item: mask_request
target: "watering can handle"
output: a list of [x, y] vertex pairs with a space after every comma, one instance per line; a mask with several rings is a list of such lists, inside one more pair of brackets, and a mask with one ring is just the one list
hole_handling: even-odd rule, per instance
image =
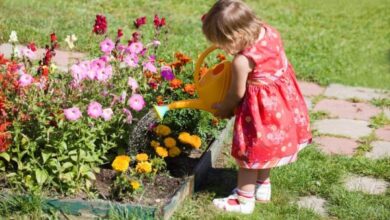
[[194, 78], [195, 86], [198, 87], [198, 85], [200, 78], [200, 69], [203, 63], [205, 58], [212, 52], [218, 48], [214, 45], [213, 45], [208, 48], [202, 53], [201, 54], [198, 59], [196, 63], [194, 75]]

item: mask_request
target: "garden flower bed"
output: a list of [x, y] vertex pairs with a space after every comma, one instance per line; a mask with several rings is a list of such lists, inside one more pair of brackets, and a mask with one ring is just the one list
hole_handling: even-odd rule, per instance
[[[119, 29], [114, 41], [106, 34], [108, 25], [106, 18], [102, 15], [97, 15], [92, 31], [99, 45], [101, 52], [98, 57], [87, 60], [77, 60], [68, 73], [58, 71], [51, 61], [61, 43], [54, 32], [50, 36], [50, 42], [43, 57], [38, 63], [33, 63], [36, 47], [33, 42], [20, 49], [16, 49], [17, 37], [16, 31], [11, 33], [9, 41], [15, 47], [9, 60], [0, 54], [0, 84], [3, 88], [0, 92], [0, 184], [7, 192], [18, 193], [25, 192], [52, 198], [66, 199], [101, 199], [129, 204], [133, 207], [169, 207], [172, 196], [182, 191], [191, 192], [194, 175], [201, 175], [200, 170], [205, 170], [210, 159], [204, 156], [200, 159], [204, 151], [226, 125], [226, 121], [219, 121], [210, 114], [193, 110], [181, 110], [169, 112], [163, 122], [155, 121], [150, 110], [152, 106], [195, 97], [196, 93], [192, 80], [192, 63], [190, 58], [180, 52], [172, 53], [165, 51], [160, 39], [164, 39], [165, 19], [154, 16], [152, 28], [148, 28], [146, 16], [135, 20], [130, 40], [125, 41], [124, 30]], [[77, 44], [77, 37], [69, 34], [64, 41], [71, 51]], [[49, 199], [51, 205], [59, 207], [64, 203]], [[218, 55], [213, 61], [224, 59], [223, 55]], [[207, 71], [207, 66], [203, 66], [202, 72]], [[81, 204], [79, 200], [74, 204]]]

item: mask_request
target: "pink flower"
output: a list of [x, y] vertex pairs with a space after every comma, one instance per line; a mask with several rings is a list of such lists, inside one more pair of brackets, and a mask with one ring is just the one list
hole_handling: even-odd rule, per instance
[[157, 71], [157, 69], [153, 63], [154, 62], [149, 62], [151, 61], [147, 62], [143, 64], [144, 70], [145, 72], [145, 70], [149, 71], [153, 73], [156, 73]]
[[32, 59], [36, 58], [35, 57], [35, 54], [30, 48], [26, 47], [24, 48], [22, 48], [21, 51], [22, 56], [24, 56], [31, 60]]
[[102, 105], [95, 101], [89, 104], [87, 112], [90, 117], [95, 119], [99, 118], [102, 114]]
[[87, 77], [87, 72], [84, 67], [85, 66], [83, 66], [79, 64], [74, 64], [73, 66], [72, 64], [71, 70], [71, 74], [73, 78], [73, 79], [76, 83], [80, 83], [81, 81]]
[[128, 102], [129, 102], [129, 106], [136, 111], [138, 111], [142, 110], [145, 106], [146, 104], [142, 96], [143, 95], [137, 94], [133, 94], [130, 98]]
[[107, 121], [111, 120], [113, 113], [112, 109], [110, 108], [105, 108], [107, 109], [103, 109], [102, 114], [101, 116], [103, 117], [105, 121]]
[[126, 55], [124, 59], [124, 62], [130, 67], [137, 67], [138, 65], [139, 60], [138, 56], [134, 54], [129, 54], [131, 55]]
[[137, 82], [134, 78], [130, 77], [128, 79], [128, 86], [132, 88], [133, 92], [134, 91], [139, 88], [139, 86]]
[[110, 52], [114, 49], [115, 45], [113, 41], [111, 39], [107, 38], [105, 40], [100, 43], [100, 45], [101, 51], [107, 54], [112, 53]]
[[123, 113], [124, 113], [126, 117], [125, 122], [129, 124], [131, 124], [133, 119], [131, 111], [125, 108], [123, 109]]
[[71, 107], [73, 108], [64, 109], [64, 114], [67, 120], [71, 121], [75, 121], [79, 119], [82, 115], [81, 111], [76, 107]]
[[161, 42], [157, 40], [155, 40], [152, 42], [155, 47], [159, 47], [157, 46], [161, 45]]
[[127, 52], [131, 54], [137, 54], [141, 53], [144, 48], [142, 43], [140, 42], [133, 42], [133, 44], [132, 42], [128, 48], [127, 47]]
[[27, 74], [25, 74], [25, 73], [21, 75], [18, 82], [20, 83], [18, 84], [22, 87], [25, 87], [30, 85], [33, 81], [33, 77], [31, 75]]
[[122, 92], [119, 98], [119, 103], [120, 101], [123, 105], [125, 103], [127, 94], [126, 91], [122, 91]]

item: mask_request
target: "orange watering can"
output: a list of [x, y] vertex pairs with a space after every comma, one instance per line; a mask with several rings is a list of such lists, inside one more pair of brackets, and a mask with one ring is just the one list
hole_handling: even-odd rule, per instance
[[183, 100], [174, 102], [167, 105], [158, 106], [154, 106], [154, 109], [158, 116], [161, 121], [168, 110], [186, 108], [190, 108], [202, 110], [207, 111], [214, 114], [216, 110], [212, 108], [213, 104], [220, 102], [224, 99], [228, 90], [230, 86], [231, 80], [231, 62], [226, 60], [221, 62], [210, 68], [206, 74], [202, 78], [200, 75], [200, 69], [203, 63], [205, 58], [213, 51], [218, 48], [215, 46], [210, 46], [200, 55], [196, 63], [194, 75], [195, 88], [198, 93], [199, 97], [198, 99]]

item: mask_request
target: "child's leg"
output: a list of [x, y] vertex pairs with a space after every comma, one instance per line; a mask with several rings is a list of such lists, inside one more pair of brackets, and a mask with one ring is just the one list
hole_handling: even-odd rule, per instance
[[270, 173], [271, 169], [270, 168], [268, 169], [264, 169], [258, 170], [258, 174], [257, 181], [262, 182], [264, 182], [269, 181]]
[[255, 205], [254, 193], [255, 191], [256, 182], [258, 174], [258, 170], [253, 170], [249, 169], [239, 168], [238, 175], [238, 185], [236, 189], [233, 194], [226, 198], [218, 199], [214, 199], [213, 202], [217, 207], [226, 211], [234, 212], [238, 212], [246, 214], [252, 213], [254, 209]]
[[271, 189], [270, 174], [270, 170], [272, 169], [262, 169], [258, 171], [257, 181], [256, 190], [255, 196], [257, 201], [263, 202], [267, 202], [270, 201], [271, 197]]

